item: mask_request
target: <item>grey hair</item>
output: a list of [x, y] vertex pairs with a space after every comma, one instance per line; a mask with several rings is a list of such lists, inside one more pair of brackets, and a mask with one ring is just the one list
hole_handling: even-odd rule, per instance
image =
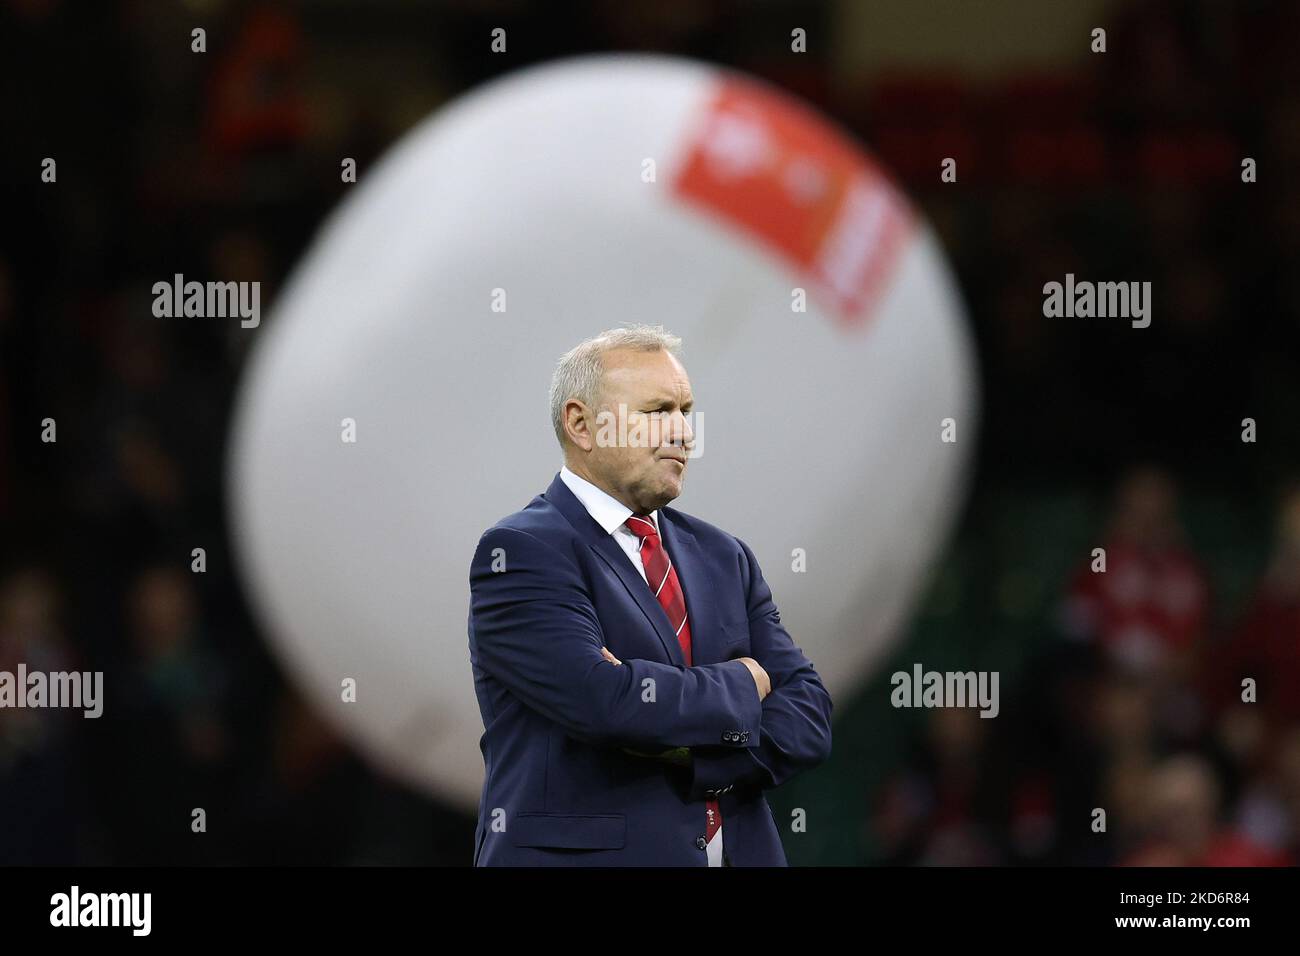
[[655, 351], [664, 350], [676, 356], [681, 345], [681, 339], [659, 326], [636, 324], [621, 328], [606, 330], [582, 342], [567, 352], [558, 360], [550, 385], [550, 404], [553, 427], [561, 448], [565, 447], [563, 407], [571, 399], [576, 399], [594, 409], [599, 401], [604, 373], [603, 354], [611, 349], [629, 349], [639, 351]]

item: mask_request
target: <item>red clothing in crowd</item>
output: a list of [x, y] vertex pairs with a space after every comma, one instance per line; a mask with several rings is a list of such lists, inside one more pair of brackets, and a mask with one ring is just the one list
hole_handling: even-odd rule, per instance
[[1202, 634], [1207, 621], [1209, 594], [1207, 577], [1192, 553], [1183, 547], [1169, 546], [1157, 549], [1142, 548], [1114, 540], [1106, 545], [1106, 572], [1093, 571], [1091, 561], [1076, 574], [1070, 588], [1069, 625], [1077, 636], [1097, 641], [1113, 658], [1139, 665], [1157, 662], [1170, 651], [1190, 648]]
[[1218, 706], [1241, 700], [1243, 678], [1254, 678], [1256, 685], [1256, 702], [1263, 712], [1279, 724], [1300, 723], [1300, 601], [1288, 599], [1264, 586], [1253, 598], [1240, 624], [1229, 640], [1216, 652], [1207, 668], [1212, 700]]
[[1130, 866], [1250, 867], [1287, 866], [1292, 864], [1289, 854], [1261, 847], [1230, 829], [1224, 829], [1215, 835], [1202, 853], [1188, 855], [1172, 845], [1160, 842], [1152, 842], [1139, 849], [1122, 861], [1121, 865]]

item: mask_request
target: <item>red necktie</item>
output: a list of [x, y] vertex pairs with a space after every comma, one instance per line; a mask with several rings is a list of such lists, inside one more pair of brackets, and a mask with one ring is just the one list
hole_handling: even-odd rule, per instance
[[[675, 630], [687, 667], [692, 665], [691, 636], [684, 596], [674, 567], [663, 545], [654, 523], [648, 515], [633, 514], [624, 525], [640, 539], [640, 556], [649, 586], [667, 615], [670, 624]], [[722, 822], [717, 799], [709, 799], [706, 803], [706, 841], [711, 841]]]

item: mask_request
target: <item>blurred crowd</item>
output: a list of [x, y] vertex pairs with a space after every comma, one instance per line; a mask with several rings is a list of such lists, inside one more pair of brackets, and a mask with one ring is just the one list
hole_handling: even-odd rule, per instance
[[1256, 866], [1300, 864], [1300, 497], [1300, 485], [1282, 495], [1270, 561], [1235, 620], [1213, 613], [1214, 584], [1180, 521], [1175, 483], [1160, 469], [1142, 467], [1127, 474], [1117, 490], [1109, 521], [1095, 549], [1066, 584], [1054, 632], [995, 721], [981, 720], [975, 710], [936, 709], [910, 762], [887, 780], [874, 807], [873, 826], [889, 862], [929, 865], [1063, 864], [1169, 866]]
[[[977, 497], [1025, 480], [1095, 487], [1126, 462], [1154, 456], [1169, 470], [1136, 472], [1119, 490], [1101, 574], [1087, 561], [1064, 595], [1060, 638], [1021, 685], [1038, 689], [1022, 723], [941, 710], [884, 791], [870, 819], [892, 863], [1295, 863], [1300, 822], [1300, 497], [1281, 505], [1274, 557], [1242, 619], [1224, 630], [1211, 613], [1212, 584], [1179, 527], [1173, 478], [1219, 481], [1225, 496], [1258, 496], [1294, 467], [1284, 436], [1300, 419], [1300, 300], [1292, 278], [1300, 237], [1300, 148], [1293, 5], [1158, 2], [1126, 8], [1109, 29], [1113, 57], [979, 84], [930, 72], [865, 80], [835, 71], [823, 46], [796, 61], [762, 34], [788, 35], [790, 5], [593, 3], [561, 23], [527, 3], [417, 5], [0, 1], [0, 99], [9, 132], [0, 160], [0, 669], [104, 670], [107, 700], [99, 721], [63, 711], [0, 711], [0, 863], [467, 863], [473, 823], [369, 769], [292, 690], [260, 634], [230, 564], [223, 503], [225, 438], [234, 386], [251, 336], [235, 322], [153, 319], [150, 286], [177, 273], [260, 283], [267, 304], [314, 230], [343, 193], [341, 156], [366, 167], [420, 116], [502, 68], [479, 40], [506, 14], [533, 39], [510, 65], [593, 49], [660, 49], [732, 63], [802, 93], [875, 145], [943, 235], [969, 303], [985, 381]], [[1044, 320], [1040, 287], [1065, 275], [1156, 282], [1156, 318], [1150, 330]], [[1240, 444], [1242, 417], [1260, 419], [1259, 445]], [[939, 183], [940, 157], [958, 158], [958, 184]], [[1240, 182], [1239, 156], [1256, 157], [1260, 183]], [[191, 54], [190, 29], [205, 24], [208, 53]], [[57, 158], [57, 185], [38, 181], [44, 156]], [[207, 839], [193, 839], [193, 809], [204, 809]], [[800, 18], [826, 28], [829, 3]], [[1105, 809], [1105, 839], [1094, 839], [1094, 809]], [[1243, 679], [1256, 681], [1256, 701], [1241, 701]], [[207, 570], [190, 570], [201, 547]]]

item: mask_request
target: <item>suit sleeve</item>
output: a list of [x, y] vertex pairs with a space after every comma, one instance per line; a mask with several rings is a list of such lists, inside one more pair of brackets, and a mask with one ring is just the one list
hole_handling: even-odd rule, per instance
[[771, 591], [751, 550], [737, 539], [742, 551], [742, 577], [745, 581], [752, 656], [768, 672], [773, 690], [761, 703], [762, 740], [758, 747], [739, 752], [714, 747], [693, 749], [691, 795], [693, 799], [705, 799], [707, 790], [718, 791], [733, 787], [773, 788], [827, 760], [831, 751], [831, 699], [816, 671], [782, 625]]
[[615, 666], [600, 655], [605, 641], [591, 598], [575, 564], [556, 549], [527, 532], [495, 527], [482, 536], [471, 565], [471, 659], [504, 685], [528, 707], [565, 728], [571, 736], [598, 745], [658, 748], [713, 744], [732, 751], [756, 747], [760, 740], [761, 704], [753, 678], [742, 661], [734, 661], [689, 668], [647, 660], [629, 660]]

